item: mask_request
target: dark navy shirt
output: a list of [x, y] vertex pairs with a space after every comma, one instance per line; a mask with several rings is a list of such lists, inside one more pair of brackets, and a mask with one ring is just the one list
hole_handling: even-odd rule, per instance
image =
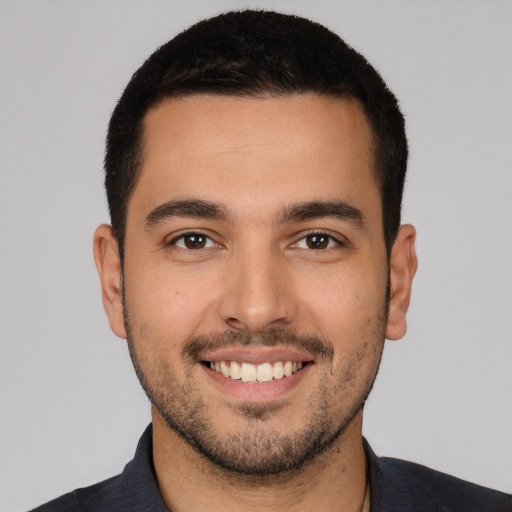
[[[419, 465], [395, 459], [377, 457], [365, 440], [364, 444], [370, 479], [371, 503], [370, 512], [512, 512], [512, 495], [507, 494], [481, 487]], [[120, 475], [86, 488], [78, 489], [37, 508], [32, 512], [83, 512], [87, 511], [100, 512], [169, 512], [159, 493], [152, 457], [152, 430], [150, 424], [140, 439], [134, 459], [128, 463]]]

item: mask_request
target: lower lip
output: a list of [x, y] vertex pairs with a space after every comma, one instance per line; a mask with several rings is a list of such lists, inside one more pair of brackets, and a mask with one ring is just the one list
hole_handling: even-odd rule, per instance
[[298, 386], [301, 381], [305, 379], [310, 372], [313, 364], [309, 363], [300, 370], [290, 376], [279, 379], [266, 382], [245, 382], [225, 377], [220, 373], [207, 367], [203, 363], [201, 366], [207, 376], [213, 383], [221, 388], [223, 392], [232, 397], [245, 402], [260, 402], [269, 401], [282, 397]]

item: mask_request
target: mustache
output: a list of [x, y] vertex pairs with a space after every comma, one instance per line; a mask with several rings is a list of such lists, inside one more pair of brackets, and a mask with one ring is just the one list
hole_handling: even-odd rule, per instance
[[334, 348], [331, 342], [314, 335], [307, 335], [299, 334], [295, 329], [281, 328], [273, 328], [261, 333], [256, 334], [245, 331], [231, 330], [218, 333], [207, 334], [189, 337], [186, 342], [182, 350], [182, 356], [186, 358], [197, 360], [201, 353], [238, 346], [259, 346], [272, 347], [276, 346], [293, 348], [308, 352], [317, 358], [332, 361], [334, 354]]

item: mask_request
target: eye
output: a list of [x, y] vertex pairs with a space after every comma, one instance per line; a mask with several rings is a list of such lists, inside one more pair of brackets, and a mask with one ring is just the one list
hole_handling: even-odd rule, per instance
[[205, 235], [200, 233], [187, 233], [177, 237], [172, 240], [169, 244], [183, 249], [190, 250], [196, 250], [214, 247], [216, 246], [212, 239]]
[[303, 237], [293, 246], [302, 249], [324, 250], [341, 245], [340, 242], [331, 236], [323, 233], [313, 233]]

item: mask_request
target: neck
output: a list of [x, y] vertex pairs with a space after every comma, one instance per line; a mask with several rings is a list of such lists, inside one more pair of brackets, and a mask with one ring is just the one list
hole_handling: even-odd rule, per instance
[[363, 509], [366, 487], [366, 464], [362, 441], [362, 412], [358, 413], [343, 433], [330, 448], [297, 471], [275, 476], [261, 477], [249, 477], [228, 472], [219, 468], [199, 454], [168, 427], [158, 413], [153, 409], [153, 457], [160, 492], [169, 510], [173, 512], [223, 512], [228, 506], [242, 512], [258, 510], [298, 512], [314, 510], [318, 512], [359, 512]]

